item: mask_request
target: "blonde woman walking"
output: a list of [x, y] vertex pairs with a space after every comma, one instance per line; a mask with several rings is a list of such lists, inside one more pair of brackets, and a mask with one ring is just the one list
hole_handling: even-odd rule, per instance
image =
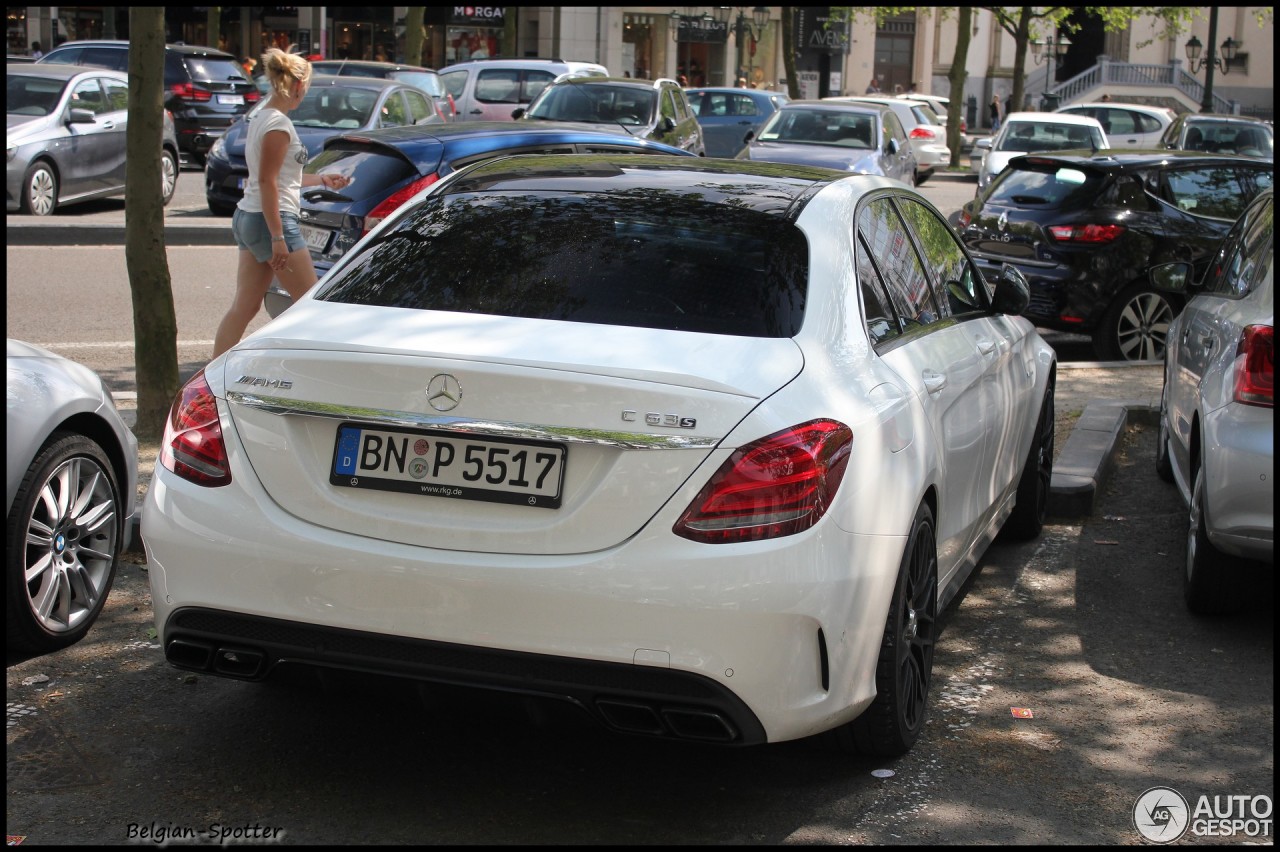
[[1001, 105], [999, 96], [994, 94], [989, 107], [989, 112], [991, 131], [993, 134], [1000, 129], [1001, 115]]
[[310, 85], [311, 65], [305, 58], [272, 47], [263, 55], [261, 65], [270, 84], [270, 98], [250, 122], [246, 137], [246, 156], [249, 172], [244, 194], [233, 215], [232, 230], [239, 249], [236, 291], [232, 305], [217, 328], [213, 356], [217, 357], [238, 342], [258, 310], [274, 275], [295, 300], [300, 299], [317, 280], [307, 245], [301, 235], [298, 220], [302, 186], [322, 185], [336, 191], [349, 185], [350, 177], [336, 174], [302, 174], [309, 156], [287, 114], [301, 103]]

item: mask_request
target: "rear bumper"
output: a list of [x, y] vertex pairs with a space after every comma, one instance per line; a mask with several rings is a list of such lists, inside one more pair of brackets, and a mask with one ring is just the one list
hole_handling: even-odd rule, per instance
[[1218, 550], [1240, 557], [1272, 563], [1274, 551], [1274, 450], [1273, 409], [1231, 403], [1205, 416], [1203, 422], [1206, 456], [1205, 507], [1208, 536]]

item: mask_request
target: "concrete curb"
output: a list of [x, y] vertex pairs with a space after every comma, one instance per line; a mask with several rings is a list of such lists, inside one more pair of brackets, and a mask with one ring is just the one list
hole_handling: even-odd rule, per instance
[[1055, 463], [1051, 480], [1047, 514], [1051, 518], [1085, 518], [1094, 513], [1099, 492], [1111, 474], [1123, 431], [1130, 422], [1158, 425], [1158, 408], [1135, 401], [1118, 401], [1107, 400], [1090, 402], [1073, 428]]
[[[23, 221], [9, 218], [6, 229], [6, 237], [8, 245], [25, 246], [44, 246], [125, 245], [125, 225], [121, 223], [104, 223], [78, 222], [72, 226]], [[165, 244], [175, 246], [234, 246], [229, 219], [181, 223], [165, 221]]]

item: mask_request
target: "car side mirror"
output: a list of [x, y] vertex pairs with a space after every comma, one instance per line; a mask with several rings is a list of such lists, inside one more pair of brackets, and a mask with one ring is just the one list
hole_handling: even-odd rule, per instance
[[899, 152], [899, 147], [896, 139], [891, 138], [886, 142], [885, 150], [891, 155], [895, 155]]
[[1030, 299], [1029, 286], [1024, 275], [1015, 267], [1007, 263], [1002, 266], [1000, 274], [995, 284], [995, 289], [992, 300], [992, 309], [999, 314], [1019, 315], [1028, 307]]
[[1159, 290], [1178, 293], [1185, 293], [1192, 286], [1194, 266], [1187, 262], [1169, 262], [1152, 267], [1149, 271], [1149, 278], [1153, 287]]
[[990, 137], [986, 137], [975, 140], [974, 147], [982, 149], [991, 149], [992, 145], [992, 140]]
[[669, 116], [663, 118], [660, 124], [660, 127], [663, 132], [670, 132], [676, 129], [677, 124], [675, 120]]
[[69, 112], [68, 119], [68, 123], [74, 124], [77, 123], [86, 123], [91, 124], [95, 123], [95, 117], [93, 112], [89, 109], [77, 108], [72, 108]]
[[525, 114], [526, 110], [525, 108], [517, 108], [512, 111], [511, 116], [513, 120], [519, 119]]
[[755, 137], [754, 131], [748, 131], [743, 138], [743, 144], [749, 144]]

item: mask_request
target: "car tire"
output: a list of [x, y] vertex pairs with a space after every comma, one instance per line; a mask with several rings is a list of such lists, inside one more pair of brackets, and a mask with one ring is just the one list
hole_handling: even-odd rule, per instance
[[51, 165], [44, 161], [38, 161], [28, 168], [23, 183], [22, 207], [24, 211], [32, 215], [42, 216], [51, 215], [56, 211], [58, 204], [58, 193], [59, 183], [58, 178]]
[[1160, 479], [1168, 483], [1175, 483], [1172, 465], [1170, 446], [1171, 435], [1168, 428], [1167, 383], [1167, 370], [1160, 403], [1155, 464], [1156, 472]]
[[921, 504], [915, 515], [898, 574], [884, 631], [876, 669], [876, 697], [868, 708], [857, 718], [833, 731], [840, 749], [866, 755], [887, 757], [905, 754], [914, 745], [925, 724], [934, 648], [937, 631], [937, 560], [933, 513], [927, 505]]
[[218, 216], [229, 216], [233, 215], [237, 205], [230, 205], [210, 199], [206, 197], [208, 207], [211, 213]]
[[1158, 360], [1163, 359], [1169, 325], [1181, 310], [1182, 303], [1167, 293], [1155, 290], [1146, 284], [1140, 284], [1124, 290], [1113, 302], [1093, 336], [1093, 345], [1098, 359], [1105, 361], [1141, 361]]
[[124, 506], [113, 467], [99, 444], [80, 434], [56, 432], [36, 457], [20, 483], [7, 520], [7, 647], [41, 654], [71, 645], [83, 639], [103, 608], [114, 579], [118, 551], [123, 539]]
[[180, 171], [180, 164], [176, 153], [166, 148], [161, 151], [162, 205], [167, 206], [175, 195], [178, 178]]
[[1201, 463], [1195, 470], [1188, 516], [1187, 550], [1185, 568], [1184, 598], [1189, 611], [1201, 615], [1220, 615], [1234, 613], [1243, 608], [1244, 600], [1239, 587], [1239, 566], [1236, 560], [1220, 552], [1208, 538], [1204, 498], [1205, 467]]
[[915, 177], [915, 185], [918, 187], [927, 181], [932, 174], [931, 169], [930, 171], [922, 172], [917, 171]]
[[1018, 482], [1015, 506], [1001, 530], [1008, 537], [1020, 540], [1030, 540], [1040, 535], [1046, 518], [1051, 486], [1055, 441], [1054, 380], [1051, 376], [1042, 405], [1033, 439]]

